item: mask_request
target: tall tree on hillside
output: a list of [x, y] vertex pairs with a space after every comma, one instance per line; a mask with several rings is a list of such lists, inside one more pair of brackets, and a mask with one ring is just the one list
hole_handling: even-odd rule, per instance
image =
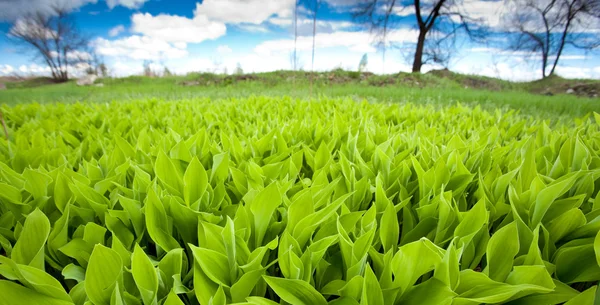
[[60, 82], [67, 81], [69, 77], [69, 69], [81, 65], [88, 65], [91, 59], [89, 51], [89, 41], [81, 34], [76, 26], [74, 21], [69, 15], [67, 10], [54, 6], [50, 12], [40, 12], [28, 15], [18, 19], [12, 24], [8, 35], [12, 41], [24, 47], [26, 51], [34, 53], [37, 58], [46, 64], [49, 68], [53, 79]]
[[462, 0], [355, 0], [357, 5], [353, 11], [355, 19], [363, 22], [376, 34], [376, 39], [383, 44], [385, 53], [386, 39], [390, 30], [396, 28], [409, 12], [414, 11], [415, 27], [418, 31], [418, 36], [413, 56], [412, 72], [420, 72], [424, 64], [431, 63], [446, 65], [455, 51], [456, 34], [460, 31], [464, 31], [472, 39], [483, 39], [485, 32], [480, 19], [470, 17], [463, 6]]
[[600, 37], [591, 31], [600, 29], [600, 0], [510, 0], [510, 8], [504, 17], [505, 30], [512, 33], [508, 36], [510, 40], [506, 47], [510, 50], [525, 53], [525, 57], [541, 57], [541, 69], [543, 78], [553, 75], [565, 48], [570, 47], [583, 50], [590, 50], [600, 47]]

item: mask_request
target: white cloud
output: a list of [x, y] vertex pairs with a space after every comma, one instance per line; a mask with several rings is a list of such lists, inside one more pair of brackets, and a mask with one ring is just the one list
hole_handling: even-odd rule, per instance
[[217, 47], [217, 53], [222, 54], [228, 54], [232, 53], [232, 49], [229, 46], [225, 45], [221, 45]]
[[49, 74], [51, 70], [48, 66], [40, 66], [36, 64], [30, 64], [29, 66], [25, 65], [21, 65], [19, 68], [19, 71], [24, 74], [41, 75], [45, 75]]
[[0, 21], [10, 21], [15, 20], [25, 15], [39, 12], [48, 14], [52, 13], [54, 7], [59, 7], [68, 11], [72, 11], [88, 4], [92, 4], [97, 2], [97, 0], [0, 0]]
[[130, 9], [136, 9], [141, 7], [147, 0], [106, 0], [107, 6], [111, 9], [117, 6], [122, 6], [126, 7]]
[[404, 17], [409, 16], [415, 14], [415, 11], [413, 6], [399, 7], [397, 6], [393, 8], [392, 11], [396, 16]]
[[580, 79], [591, 78], [600, 78], [600, 66], [596, 67], [583, 68], [579, 67], [557, 66], [556, 73], [561, 76], [567, 78], [576, 78]]
[[143, 71], [142, 62], [135, 62], [129, 61], [123, 62], [125, 61], [118, 60], [109, 66], [110, 70], [110, 74], [117, 77], [121, 77], [135, 75], [140, 75]]
[[8, 75], [14, 72], [15, 71], [13, 67], [10, 65], [0, 65], [0, 74], [3, 75]]
[[179, 48], [175, 45], [162, 40], [144, 36], [133, 35], [122, 39], [114, 40], [108, 40], [101, 38], [97, 38], [93, 43], [98, 54], [106, 56], [110, 56], [124, 58], [129, 58], [139, 60], [158, 60], [180, 58], [187, 56], [188, 54], [187, 50]]
[[[508, 57], [527, 58], [531, 60], [541, 60], [541, 55], [537, 54], [532, 54], [531, 52], [523, 51], [514, 51], [491, 47], [477, 47], [469, 49], [468, 52], [479, 53], [484, 53], [492, 55], [506, 56]], [[589, 56], [583, 55], [570, 54], [568, 55], [563, 53], [560, 58], [560, 60], [584, 60], [589, 59]]]
[[265, 33], [269, 32], [269, 30], [266, 26], [262, 25], [251, 24], [245, 23], [241, 23], [243, 24], [236, 24], [235, 26], [241, 30], [252, 33]]
[[195, 11], [195, 16], [205, 16], [211, 20], [217, 20], [226, 23], [244, 23], [261, 24], [273, 15], [284, 16], [289, 16], [292, 12], [295, 0], [205, 0], [201, 3], [198, 3]]
[[218, 38], [226, 34], [226, 27], [223, 23], [210, 20], [205, 16], [201, 15], [195, 15], [193, 19], [174, 15], [167, 15], [163, 14], [155, 16], [148, 13], [139, 13], [133, 15], [131, 19], [132, 23], [131, 32], [138, 33], [167, 42], [182, 43], [199, 43], [205, 40]]
[[286, 26], [290, 26], [293, 24], [293, 20], [291, 18], [273, 17], [268, 19], [268, 22], [275, 25], [283, 27]]
[[[353, 22], [346, 21], [317, 20], [317, 26], [316, 33], [332, 33], [338, 31], [347, 30], [352, 28], [356, 26]], [[313, 31], [313, 19], [302, 17], [304, 18], [298, 18], [298, 24], [297, 28], [299, 36], [305, 36], [312, 35]], [[292, 18], [272, 17], [266, 21], [271, 24], [282, 28], [286, 28], [292, 31], [293, 20]]]
[[185, 42], [177, 42], [173, 43], [173, 47], [174, 46], [177, 48], [182, 49], [186, 49], [187, 47], [187, 43]]
[[114, 37], [119, 35], [120, 34], [125, 31], [125, 27], [123, 25], [119, 25], [110, 29], [108, 33], [110, 37]]
[[[332, 33], [317, 33], [315, 38], [316, 48], [322, 48], [345, 47], [352, 51], [363, 52], [367, 51], [371, 52], [374, 50], [372, 46], [372, 35], [368, 32], [345, 32], [341, 31]], [[288, 52], [294, 49], [294, 39], [281, 39], [275, 40], [265, 41], [255, 47], [254, 51], [259, 54], [266, 55], [276, 52]], [[418, 34], [415, 30], [401, 29], [388, 34], [387, 41], [391, 43], [408, 43], [415, 42]], [[312, 37], [308, 36], [300, 36], [296, 42], [297, 50], [308, 50], [312, 49]]]
[[28, 19], [20, 19], [15, 22], [13, 27], [9, 30], [9, 35], [13, 35], [19, 37], [26, 37], [38, 39], [52, 39], [57, 36], [55, 31], [39, 24]]
[[[477, 0], [463, 0], [463, 2], [459, 5], [458, 10], [471, 18], [478, 20], [481, 23], [492, 28], [496, 28], [501, 25], [502, 17], [508, 8], [505, 1], [493, 0], [489, 1]], [[460, 18], [456, 15], [451, 18], [456, 22], [461, 22]]]
[[[67, 59], [75, 61], [87, 61], [92, 59], [92, 55], [90, 53], [83, 51], [73, 50], [75, 51], [69, 51], [67, 54]], [[55, 51], [51, 51], [50, 54], [53, 57], [57, 57], [58, 53]]]
[[349, 50], [353, 52], [362, 53], [373, 53], [377, 52], [377, 49], [374, 47], [370, 45], [365, 45], [359, 44], [361, 45], [356, 45], [349, 47]]
[[325, 1], [330, 7], [337, 8], [345, 8], [351, 6], [356, 5], [357, 1], [358, 0], [325, 0]]

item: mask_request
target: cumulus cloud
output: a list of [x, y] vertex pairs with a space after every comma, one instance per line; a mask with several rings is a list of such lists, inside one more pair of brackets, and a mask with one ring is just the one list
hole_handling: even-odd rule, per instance
[[226, 27], [223, 23], [210, 20], [205, 16], [196, 14], [192, 19], [180, 16], [163, 14], [155, 16], [148, 13], [139, 13], [133, 15], [131, 19], [132, 23], [131, 31], [135, 33], [139, 33], [149, 37], [167, 42], [180, 43], [199, 43], [205, 40], [218, 38], [226, 34]]
[[114, 37], [119, 35], [123, 32], [125, 31], [125, 27], [123, 25], [119, 25], [110, 29], [108, 33], [110, 37]]
[[48, 66], [40, 66], [36, 64], [30, 64], [29, 66], [25, 65], [21, 65], [18, 70], [22, 73], [24, 74], [41, 75], [45, 75], [49, 74], [51, 70]]
[[255, 33], [265, 33], [269, 32], [269, 29], [264, 25], [259, 25], [253, 24], [244, 23], [240, 24], [236, 24], [235, 26], [239, 29], [246, 32]]
[[11, 74], [16, 70], [10, 65], [0, 65], [0, 75], [7, 75]]
[[205, 0], [201, 3], [197, 3], [195, 15], [200, 16], [205, 16], [211, 20], [216, 20], [231, 24], [242, 23], [260, 24], [267, 20], [271, 16], [276, 15], [284, 17], [290, 16], [293, 10], [295, 0]]
[[122, 6], [126, 7], [130, 9], [136, 9], [141, 7], [147, 0], [106, 0], [107, 6], [111, 9], [117, 6]]
[[[477, 47], [469, 49], [468, 52], [475, 53], [481, 53], [501, 56], [505, 57], [522, 58], [526, 58], [532, 60], [541, 60], [542, 58], [541, 54], [535, 54], [530, 52], [524, 51], [515, 51], [507, 50], [499, 48], [491, 47]], [[566, 60], [585, 60], [590, 57], [585, 55], [579, 54], [562, 54], [560, 58], [561, 61]]]
[[187, 56], [188, 52], [184, 48], [180, 48], [176, 45], [162, 40], [146, 36], [133, 35], [132, 36], [116, 40], [107, 40], [103, 38], [98, 38], [93, 42], [96, 52], [101, 55], [142, 60], [156, 60], [180, 58]]
[[[494, 1], [470, 0], [465, 0], [462, 4], [462, 8], [466, 15], [472, 18], [476, 19], [480, 21], [484, 24], [490, 27], [495, 28], [500, 26], [502, 20], [502, 16], [506, 9], [506, 5], [504, 1], [492, 0]], [[460, 22], [457, 18], [455, 21]]]
[[217, 47], [217, 53], [222, 54], [228, 54], [232, 53], [232, 49], [229, 46], [225, 45], [221, 45]]
[[[67, 58], [68, 60], [77, 61], [88, 61], [92, 59], [92, 55], [89, 53], [84, 51], [74, 50], [76, 51], [71, 51], [67, 52]], [[58, 53], [55, 51], [51, 51], [50, 54], [53, 57], [58, 57]]]
[[0, 3], [0, 21], [12, 21], [26, 15], [40, 12], [46, 14], [53, 14], [53, 7], [58, 7], [67, 11], [73, 11], [85, 5], [96, 3], [98, 0], [26, 0], [28, 1], [20, 0], [2, 0]]
[[[363, 52], [373, 52], [372, 41], [372, 35], [367, 32], [347, 32], [341, 31], [332, 33], [317, 33], [315, 38], [316, 48], [322, 48], [345, 47], [352, 51]], [[294, 39], [281, 39], [279, 40], [272, 40], [263, 42], [255, 47], [254, 51], [259, 54], [266, 55], [278, 52], [288, 52], [294, 49]], [[390, 33], [386, 40], [391, 43], [414, 43], [417, 39], [418, 31], [407, 29], [402, 29]], [[312, 49], [312, 37], [308, 36], [300, 36], [296, 42], [297, 50], [308, 50]]]
[[[346, 30], [350, 29], [356, 26], [353, 22], [346, 21], [317, 20], [317, 33], [332, 33], [337, 31]], [[303, 36], [312, 35], [313, 31], [313, 20], [309, 18], [298, 18], [297, 25], [298, 35]], [[293, 29], [293, 18], [272, 17], [266, 21], [271, 24], [282, 28]]]

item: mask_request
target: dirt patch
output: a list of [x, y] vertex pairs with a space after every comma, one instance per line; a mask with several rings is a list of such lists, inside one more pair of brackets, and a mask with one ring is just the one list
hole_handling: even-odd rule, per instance
[[191, 80], [182, 81], [177, 84], [184, 86], [200, 86], [223, 85], [227, 85], [234, 84], [238, 82], [249, 81], [258, 81], [262, 79], [256, 75], [250, 74], [231, 75], [223, 76], [225, 77], [209, 74], [203, 74], [196, 78]]
[[552, 95], [565, 94], [574, 95], [579, 97], [592, 98], [598, 98], [600, 95], [600, 82], [591, 82], [571, 81], [564, 79], [560, 79], [560, 81], [555, 81], [546, 83], [542, 85], [545, 80], [542, 80], [532, 83], [535, 84], [529, 91], [535, 94]]
[[23, 81], [26, 79], [24, 78], [13, 76], [3, 76], [1, 77], [0, 78], [0, 83], [6, 84], [4, 83], [10, 83]]
[[433, 70], [428, 72], [427, 74], [431, 74], [437, 77], [449, 79], [454, 81], [463, 87], [468, 88], [489, 90], [494, 91], [499, 91], [503, 89], [501, 85], [498, 80], [484, 77], [458, 74], [446, 69], [441, 70]]
[[235, 75], [227, 76], [226, 79], [228, 78], [232, 78], [236, 81], [251, 81], [260, 79], [255, 75], [251, 74], [243, 74], [241, 75]]
[[600, 92], [600, 84], [579, 84], [569, 88], [573, 90], [575, 95], [583, 97], [596, 98], [599, 96]]
[[196, 86], [200, 85], [200, 82], [198, 81], [182, 81], [184, 82], [180, 82], [179, 85], [184, 86]]
[[426, 73], [439, 77], [444, 78], [453, 78], [451, 77], [455, 74], [448, 69], [441, 69], [439, 70], [432, 70]]
[[499, 91], [503, 89], [501, 87], [497, 82], [489, 81], [485, 79], [484, 79], [473, 77], [465, 76], [460, 83], [464, 86], [470, 88], [483, 89], [495, 91]]

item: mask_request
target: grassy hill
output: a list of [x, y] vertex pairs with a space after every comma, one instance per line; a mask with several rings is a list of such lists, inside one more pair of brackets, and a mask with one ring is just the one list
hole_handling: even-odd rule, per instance
[[254, 95], [279, 96], [288, 96], [299, 98], [323, 96], [346, 97], [382, 102], [394, 102], [415, 101], [423, 103], [476, 103], [486, 107], [509, 107], [532, 113], [549, 112], [558, 113], [573, 113], [581, 115], [600, 110], [600, 80], [565, 79], [557, 76], [533, 82], [513, 82], [487, 77], [460, 74], [445, 70], [436, 70], [423, 74], [401, 73], [386, 75], [339, 70], [329, 72], [279, 71], [263, 73], [236, 75], [226, 75], [206, 73], [193, 73], [183, 76], [157, 77], [153, 78], [140, 76], [100, 79], [95, 82], [103, 87], [77, 87], [74, 81], [57, 84], [46, 78], [15, 80], [6, 83], [8, 90], [0, 91], [0, 103], [12, 104], [34, 102], [42, 103], [53, 102], [103, 102], [151, 97], [161, 99], [204, 97], [218, 98], [243, 97]]

